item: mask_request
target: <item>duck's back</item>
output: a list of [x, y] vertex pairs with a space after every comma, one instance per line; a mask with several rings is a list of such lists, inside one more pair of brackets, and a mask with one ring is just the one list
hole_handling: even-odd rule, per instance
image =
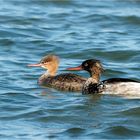
[[127, 82], [133, 82], [140, 83], [140, 82], [132, 79], [124, 78], [110, 78], [106, 80], [101, 81], [104, 83], [109, 83], [107, 84], [111, 83], [114, 84], [112, 83], [116, 84], [114, 83]]
[[44, 77], [44, 78], [40, 84], [44, 86], [49, 87], [55, 88], [60, 90], [71, 91], [81, 91], [83, 85], [87, 79], [75, 74], [68, 73], [64, 73], [59, 75], [53, 76]]

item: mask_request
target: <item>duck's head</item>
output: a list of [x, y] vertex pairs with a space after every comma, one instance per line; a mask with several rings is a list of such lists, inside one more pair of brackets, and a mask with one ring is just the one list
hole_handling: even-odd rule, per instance
[[93, 74], [97, 74], [98, 73], [99, 74], [103, 72], [103, 70], [104, 72], [103, 67], [100, 61], [95, 59], [90, 59], [83, 61], [81, 65], [77, 67], [68, 68], [67, 70], [75, 71], [84, 70], [89, 72], [92, 77]]
[[56, 74], [58, 68], [59, 62], [59, 57], [55, 55], [49, 55], [45, 56], [41, 59], [39, 63], [35, 64], [30, 64], [27, 66], [34, 67], [41, 67], [49, 71], [48, 72], [48, 73], [53, 76]]

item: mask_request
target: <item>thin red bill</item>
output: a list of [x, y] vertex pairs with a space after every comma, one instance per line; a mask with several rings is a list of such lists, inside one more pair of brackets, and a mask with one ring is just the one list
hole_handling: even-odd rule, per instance
[[32, 67], [41, 67], [43, 65], [39, 64], [30, 64], [27, 66]]
[[66, 70], [74, 71], [78, 71], [83, 70], [81, 65], [77, 67], [75, 67], [67, 68]]

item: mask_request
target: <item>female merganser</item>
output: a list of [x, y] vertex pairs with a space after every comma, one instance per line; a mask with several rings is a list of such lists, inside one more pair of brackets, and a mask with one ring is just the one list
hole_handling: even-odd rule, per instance
[[39, 85], [41, 85], [43, 86], [55, 88], [60, 90], [71, 91], [81, 91], [81, 90], [83, 86], [83, 85], [87, 79], [78, 75], [70, 73], [65, 73], [58, 75], [56, 75], [57, 70], [58, 68], [59, 62], [59, 58], [57, 56], [53, 55], [48, 55], [44, 57], [43, 57], [39, 63], [37, 64], [31, 64], [27, 66], [40, 67], [47, 69], [47, 72], [42, 75], [39, 79], [38, 81]]
[[125, 95], [123, 94], [130, 95], [134, 95], [139, 94], [140, 96], [140, 82], [131, 79], [123, 78], [111, 78], [106, 80], [100, 81], [100, 76], [103, 71], [103, 67], [100, 61], [98, 60], [93, 59], [89, 59], [89, 60], [84, 61], [80, 66], [72, 68], [68, 68], [67, 70], [85, 70], [89, 72], [91, 77], [89, 78], [88, 79], [83, 86], [82, 91], [83, 94], [101, 93], [110, 94], [120, 94]]

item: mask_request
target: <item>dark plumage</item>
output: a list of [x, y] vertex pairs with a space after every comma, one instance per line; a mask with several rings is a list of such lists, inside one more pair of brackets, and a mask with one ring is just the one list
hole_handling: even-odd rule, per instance
[[124, 82], [135, 82], [139, 83], [140, 82], [132, 79], [124, 78], [111, 78], [109, 79], [104, 80], [101, 82], [108, 84], [106, 83], [111, 83]]
[[[135, 80], [124, 78], [111, 78], [106, 80], [100, 81], [100, 77], [102, 72], [103, 72], [103, 68], [101, 62], [98, 60], [92, 59], [91, 59], [84, 61], [79, 67], [84, 70], [89, 72], [89, 73], [91, 77], [87, 79], [87, 80], [84, 84], [82, 89], [82, 93], [85, 94], [104, 93], [102, 92], [109, 94], [107, 93], [113, 94], [117, 94], [134, 95], [140, 95], [140, 82], [139, 82]], [[75, 68], [70, 68], [71, 70], [74, 69], [74, 70], [78, 68]]]

